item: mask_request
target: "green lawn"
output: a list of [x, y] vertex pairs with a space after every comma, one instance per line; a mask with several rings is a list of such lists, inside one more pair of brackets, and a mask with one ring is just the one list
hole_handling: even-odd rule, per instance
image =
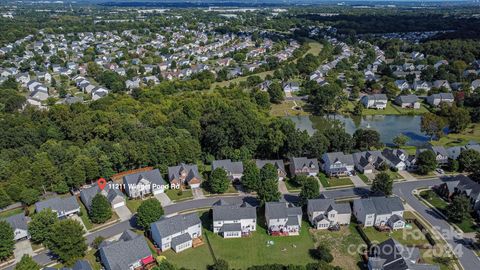
[[397, 172], [393, 172], [395, 171], [388, 170], [387, 172], [392, 180], [399, 180], [404, 178]]
[[[418, 109], [408, 109], [402, 108], [396, 105], [389, 101], [387, 105], [386, 109], [381, 110], [373, 109], [363, 109], [362, 114], [363, 115], [416, 115], [420, 115], [429, 112], [429, 111], [422, 103], [420, 108]], [[350, 101], [343, 107], [343, 112], [348, 113], [352, 112], [355, 106], [356, 102]]]
[[461, 133], [457, 134], [451, 133], [441, 138], [440, 140], [430, 142], [434, 145], [437, 145], [449, 147], [454, 146], [462, 146], [466, 144], [471, 140], [475, 141], [480, 142], [480, 124], [476, 123], [478, 124], [472, 124], [466, 129]]
[[23, 208], [15, 208], [17, 209], [7, 210], [9, 211], [0, 212], [0, 218], [7, 218], [11, 216], [19, 214], [24, 212]]
[[192, 191], [189, 189], [182, 190], [174, 189], [169, 189], [165, 191], [165, 192], [170, 199], [170, 200], [175, 201], [179, 201], [186, 200], [192, 198], [193, 198]]
[[138, 199], [127, 199], [126, 202], [126, 204], [129, 209], [132, 213], [136, 213], [138, 208], [143, 201], [144, 200]]
[[362, 181], [367, 184], [371, 184], [371, 182], [369, 178], [364, 174], [360, 173], [357, 173], [357, 174]]
[[[231, 184], [230, 184], [227, 190], [223, 193], [220, 194], [231, 194], [238, 193], [238, 189], [237, 191], [234, 186]], [[215, 194], [210, 192], [206, 189], [202, 189], [205, 196], [218, 195], [220, 195], [215, 193]]]
[[284, 181], [287, 188], [289, 192], [299, 192], [301, 189], [301, 185], [300, 185], [292, 180], [292, 179], [289, 178], [285, 181]]
[[399, 230], [388, 232], [381, 232], [372, 227], [364, 228], [364, 232], [373, 243], [380, 243], [390, 238], [392, 238], [398, 241], [402, 244], [406, 246], [419, 245], [424, 245], [428, 246], [429, 244], [425, 236], [421, 231], [415, 224], [411, 223], [412, 228], [407, 228]]
[[332, 188], [344, 186], [353, 186], [353, 184], [349, 177], [342, 177], [338, 178], [334, 177], [328, 177], [321, 173], [318, 176], [323, 187], [326, 188]]
[[[234, 239], [225, 239], [204, 228], [203, 240], [205, 244], [199, 247], [190, 249], [177, 254], [172, 251], [161, 253], [171, 262], [179, 267], [184, 267], [190, 269], [205, 269], [207, 265], [213, 264], [213, 258], [209, 250], [206, 238], [207, 235], [213, 251], [217, 259], [223, 259], [228, 261], [231, 269], [245, 269], [250, 266], [272, 263], [286, 264], [299, 264], [304, 265], [314, 261], [309, 254], [309, 250], [315, 247], [313, 239], [309, 232], [310, 225], [303, 221], [301, 232], [299, 236], [279, 237], [273, 237], [268, 235], [265, 228], [259, 225], [257, 226], [257, 230], [249, 237]], [[263, 219], [259, 215], [258, 224], [263, 223]], [[273, 245], [267, 246], [267, 241], [273, 241]]]
[[[425, 191], [421, 191], [419, 195], [425, 200], [428, 202], [439, 211], [445, 214], [446, 208], [448, 207], [449, 203], [442, 199], [438, 194], [431, 190], [423, 190]], [[476, 232], [478, 226], [473, 218], [468, 218], [470, 219], [465, 219], [460, 222], [451, 222], [460, 228], [463, 232], [467, 233]]]
[[81, 213], [80, 212], [80, 217], [85, 226], [87, 230], [91, 230], [93, 228], [93, 224], [88, 216], [88, 214], [87, 210], [83, 204], [82, 202], [79, 202]]
[[[276, 116], [288, 116], [292, 115], [296, 116], [305, 115], [309, 115], [309, 113], [304, 110], [303, 107], [306, 103], [303, 101], [298, 101], [286, 100], [279, 104], [272, 104], [270, 112], [271, 115]], [[299, 106], [303, 108], [300, 110], [292, 109], [295, 107], [295, 103], [298, 107]]]
[[359, 253], [357, 256], [350, 254], [351, 250], [360, 250], [359, 247], [366, 247], [366, 245], [360, 236], [355, 228], [355, 224], [351, 222], [350, 226], [341, 227], [340, 231], [317, 230], [310, 230], [314, 238], [316, 243], [321, 244], [327, 245], [330, 249], [334, 258], [332, 265], [338, 266], [344, 269], [355, 269], [359, 268], [357, 264], [362, 261]]

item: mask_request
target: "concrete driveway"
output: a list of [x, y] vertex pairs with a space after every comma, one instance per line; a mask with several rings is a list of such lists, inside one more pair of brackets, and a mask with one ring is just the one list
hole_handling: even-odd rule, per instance
[[23, 256], [24, 255], [28, 255], [33, 256], [34, 254], [31, 244], [32, 243], [28, 240], [23, 240], [16, 243], [15, 242], [14, 254], [15, 258], [15, 262], [19, 262]]
[[416, 178], [408, 172], [406, 171], [400, 170], [402, 171], [398, 171], [398, 174], [404, 178], [405, 180], [410, 181], [414, 181], [419, 179]]
[[289, 192], [286, 186], [286, 183], [282, 180], [283, 181], [278, 181], [278, 189], [281, 194], [285, 194], [289, 193]]
[[115, 211], [119, 217], [121, 221], [129, 220], [132, 216], [132, 214], [128, 207], [125, 205], [123, 206], [122, 206], [115, 208]]
[[163, 207], [172, 203], [170, 199], [167, 195], [168, 194], [162, 193], [158, 194], [156, 194], [155, 197], [161, 204]]
[[204, 194], [201, 188], [192, 188], [192, 192], [194, 200], [195, 199], [201, 199], [205, 198]]
[[86, 233], [87, 231], [88, 233], [88, 230], [84, 224], [80, 216], [76, 215], [73, 215], [68, 218], [78, 221], [83, 227]]
[[357, 175], [352, 175], [351, 174], [350, 179], [353, 183], [355, 187], [365, 187], [368, 185]]

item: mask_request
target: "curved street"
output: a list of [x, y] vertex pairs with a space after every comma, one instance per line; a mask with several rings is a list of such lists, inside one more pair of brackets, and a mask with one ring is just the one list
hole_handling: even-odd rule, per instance
[[[394, 184], [393, 192], [407, 203], [412, 208], [416, 211], [436, 229], [441, 233], [452, 249], [456, 253], [463, 268], [467, 270], [474, 269], [480, 269], [480, 260], [476, 255], [467, 242], [460, 236], [453, 236], [454, 229], [442, 217], [419, 201], [412, 193], [416, 189], [438, 185], [449, 180], [445, 179], [434, 178], [426, 180], [410, 181], [399, 182]], [[192, 211], [211, 207], [215, 202], [221, 199], [231, 202], [247, 202], [253, 205], [259, 204], [254, 196], [244, 195], [242, 196], [221, 196], [209, 197], [201, 199], [184, 201], [172, 204], [164, 207], [165, 214], [169, 215], [181, 212]], [[122, 233], [125, 230], [133, 228], [134, 224], [134, 218], [123, 222], [117, 223], [107, 228], [86, 235], [87, 241], [90, 245], [96, 237], [101, 236], [105, 238], [109, 238]], [[346, 188], [323, 191], [321, 194], [328, 198], [333, 198], [337, 199], [363, 197], [369, 195], [370, 191], [368, 186], [363, 188]], [[35, 261], [43, 265], [49, 264], [53, 262], [52, 257], [48, 255], [48, 250], [34, 256]], [[298, 194], [283, 194], [285, 200], [292, 202], [298, 201]], [[13, 270], [14, 265], [4, 269]]]

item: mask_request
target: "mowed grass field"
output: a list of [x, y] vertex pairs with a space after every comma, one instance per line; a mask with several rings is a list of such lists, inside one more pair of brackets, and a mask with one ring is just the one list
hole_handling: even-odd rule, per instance
[[[300, 236], [274, 237], [268, 235], [266, 229], [258, 224], [263, 224], [263, 220], [262, 216], [258, 215], [258, 219], [257, 230], [250, 237], [231, 239], [227, 239], [215, 234], [209, 230], [205, 229], [210, 227], [204, 226], [204, 234], [203, 239], [205, 244], [199, 247], [190, 249], [177, 254], [170, 250], [161, 254], [178, 267], [184, 267], [190, 269], [206, 269], [207, 266], [213, 264], [214, 260], [207, 243], [207, 236], [209, 240], [214, 254], [217, 259], [223, 259], [227, 261], [232, 269], [245, 269], [253, 265], [259, 265], [271, 263], [304, 265], [315, 261], [310, 255], [310, 250], [316, 247], [313, 237], [309, 231], [310, 226], [307, 222], [303, 222]], [[202, 218], [204, 219], [208, 212], [204, 212]]]

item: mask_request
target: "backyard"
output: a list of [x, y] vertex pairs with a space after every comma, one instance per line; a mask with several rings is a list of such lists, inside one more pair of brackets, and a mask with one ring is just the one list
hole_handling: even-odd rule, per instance
[[[301, 232], [299, 236], [279, 237], [273, 237], [268, 235], [266, 229], [260, 225], [257, 226], [257, 230], [249, 237], [232, 239], [225, 239], [204, 228], [204, 234], [203, 239], [205, 243], [203, 246], [187, 250], [177, 254], [172, 251], [161, 253], [171, 262], [179, 267], [184, 267], [190, 269], [205, 269], [207, 265], [213, 264], [213, 257], [209, 250], [207, 242], [207, 236], [213, 251], [217, 259], [223, 259], [227, 261], [232, 269], [245, 269], [250, 266], [271, 263], [273, 262], [281, 264], [299, 264], [304, 265], [314, 261], [309, 254], [309, 250], [315, 247], [312, 236], [309, 232], [310, 225], [303, 221]], [[263, 224], [262, 218], [258, 218], [258, 224]], [[207, 215], [206, 211], [201, 218], [205, 220]], [[208, 226], [203, 227], [208, 229]], [[203, 222], [208, 223], [208, 221]]]

